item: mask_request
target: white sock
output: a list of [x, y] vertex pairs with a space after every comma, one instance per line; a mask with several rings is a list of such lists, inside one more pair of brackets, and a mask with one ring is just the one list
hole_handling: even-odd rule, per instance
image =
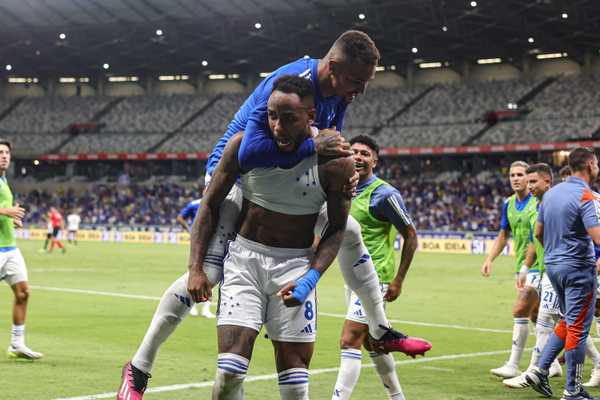
[[531, 357], [530, 365], [528, 369], [533, 366], [538, 367], [539, 365], [539, 359], [548, 339], [552, 333], [555, 323], [554, 317], [552, 315], [545, 312], [540, 312], [537, 319], [536, 326], [536, 341], [535, 346], [532, 352]]
[[188, 274], [186, 273], [175, 281], [164, 293], [158, 305], [146, 334], [141, 344], [132, 360], [132, 364], [137, 368], [148, 374], [151, 372], [156, 356], [160, 347], [172, 333], [178, 325], [188, 314], [193, 302], [187, 291], [187, 286]]
[[25, 341], [25, 325], [14, 325], [13, 323], [11, 333], [11, 346], [16, 347], [23, 346]]
[[201, 314], [206, 314], [211, 313], [210, 309], [210, 305], [211, 305], [210, 301], [205, 301], [207, 302], [202, 303], [201, 302], [202, 306]]
[[218, 356], [218, 363], [215, 381], [213, 386], [212, 399], [217, 400], [244, 400], [243, 384], [248, 368], [249, 360], [239, 355], [231, 353], [220, 353]]
[[343, 241], [338, 254], [338, 259], [341, 271], [346, 284], [358, 296], [367, 315], [369, 326], [369, 332], [376, 340], [380, 338], [387, 332], [379, 326], [390, 327], [389, 322], [385, 314], [383, 296], [381, 293], [380, 284], [373, 262], [362, 240], [360, 226], [356, 220], [350, 216], [348, 219]]
[[514, 318], [514, 322], [511, 354], [509, 359], [508, 364], [517, 368], [518, 368], [519, 363], [526, 344], [529, 333], [528, 322], [529, 324], [529, 318]]
[[291, 368], [278, 373], [278, 381], [281, 399], [284, 400], [309, 400], [309, 374], [307, 368]]
[[589, 357], [593, 364], [594, 368], [596, 368], [600, 367], [600, 354], [597, 349], [594, 343], [592, 338], [588, 335], [586, 340], [585, 347], [586, 356]]
[[395, 368], [394, 358], [392, 354], [384, 354], [373, 352], [368, 352], [374, 364], [386, 391], [388, 395], [389, 399], [398, 400], [405, 400]]
[[355, 386], [358, 381], [361, 372], [362, 354], [361, 350], [349, 348], [351, 349], [341, 349], [341, 358], [340, 367], [332, 396], [332, 400], [345, 400], [349, 399]]

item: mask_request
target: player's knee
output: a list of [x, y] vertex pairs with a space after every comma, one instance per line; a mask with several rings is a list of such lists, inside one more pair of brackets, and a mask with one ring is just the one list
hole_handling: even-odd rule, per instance
[[355, 349], [360, 349], [362, 345], [365, 341], [366, 335], [364, 332], [351, 329], [344, 329], [341, 336], [340, 341], [340, 349], [348, 349], [350, 348]]
[[28, 300], [30, 295], [30, 289], [27, 287], [23, 288], [20, 288], [15, 291], [15, 300], [17, 304], [22, 304], [27, 303]]

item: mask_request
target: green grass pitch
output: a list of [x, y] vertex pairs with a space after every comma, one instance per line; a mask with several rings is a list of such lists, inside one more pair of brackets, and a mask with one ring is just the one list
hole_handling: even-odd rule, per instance
[[[115, 392], [119, 386], [121, 366], [132, 356], [148, 325], [159, 297], [165, 288], [186, 269], [187, 246], [174, 245], [118, 244], [83, 242], [76, 247], [69, 246], [66, 255], [38, 253], [40, 242], [20, 241], [20, 247], [26, 259], [33, 288], [30, 301], [26, 338], [29, 346], [46, 354], [43, 360], [36, 362], [16, 362], [0, 357], [0, 399], [114, 398], [92, 396]], [[502, 386], [501, 381], [489, 374], [489, 369], [500, 366], [507, 358], [511, 340], [512, 318], [510, 313], [515, 296], [512, 258], [502, 256], [496, 263], [492, 278], [480, 277], [479, 270], [483, 256], [420, 253], [416, 257], [400, 298], [387, 308], [390, 319], [428, 323], [424, 325], [396, 322], [395, 327], [411, 335], [423, 337], [433, 341], [433, 350], [416, 364], [404, 355], [396, 355], [398, 373], [407, 399], [478, 399], [534, 399], [540, 397], [530, 390], [511, 390]], [[216, 360], [215, 321], [191, 317], [184, 321], [160, 352], [150, 383], [150, 388], [211, 381], [214, 375]], [[318, 321], [318, 338], [311, 368], [319, 371], [311, 376], [311, 399], [330, 399], [339, 362], [338, 342], [343, 319], [329, 315], [320, 315]], [[337, 265], [333, 265], [318, 286], [319, 313], [345, 314], [345, 304], [343, 283]], [[262, 376], [275, 373], [271, 344], [267, 340], [258, 339], [248, 376]], [[384, 392], [374, 369], [365, 367], [352, 398], [361, 399], [385, 399]], [[246, 399], [279, 399], [276, 379], [265, 377], [245, 383]], [[0, 346], [9, 346], [12, 293], [5, 284], [0, 291]], [[209, 384], [204, 387], [146, 393], [145, 399], [210, 399]], [[137, 299], [103, 295], [87, 291], [142, 295], [150, 299]], [[561, 393], [563, 382], [561, 378], [552, 380], [556, 395]], [[526, 368], [531, 353], [526, 352], [520, 367]], [[363, 352], [363, 364], [370, 363], [368, 355]], [[483, 331], [469, 328], [489, 328], [500, 332]], [[529, 346], [533, 345], [534, 337], [530, 335]], [[81, 291], [69, 292], [61, 289], [77, 289]], [[589, 362], [584, 377], [589, 376]]]

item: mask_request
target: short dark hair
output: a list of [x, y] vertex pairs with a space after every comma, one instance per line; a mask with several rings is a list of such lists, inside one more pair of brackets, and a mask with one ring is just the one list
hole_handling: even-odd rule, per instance
[[377, 156], [379, 153], [379, 146], [375, 140], [371, 137], [366, 135], [359, 135], [354, 137], [350, 140], [350, 145], [357, 143], [363, 144], [367, 146], [374, 151]]
[[553, 174], [552, 169], [548, 164], [544, 163], [537, 163], [530, 166], [526, 169], [526, 173], [528, 174], [535, 173], [540, 173], [549, 176], [551, 181], [553, 180]]
[[356, 30], [350, 30], [341, 34], [331, 47], [330, 53], [339, 51], [345, 62], [358, 63], [356, 62], [366, 65], [377, 65], [380, 59], [380, 53], [372, 39], [364, 32]]
[[2, 138], [0, 138], [0, 145], [5, 145], [10, 149], [8, 150], [12, 151], [12, 147], [11, 143], [8, 139]]
[[570, 166], [568, 165], [566, 165], [559, 170], [559, 176], [563, 179], [572, 175], [572, 171]]
[[570, 152], [568, 156], [568, 164], [573, 172], [581, 171], [585, 169], [587, 162], [595, 156], [593, 149], [584, 147], [577, 147]]
[[314, 87], [312, 81], [307, 79], [292, 75], [283, 75], [274, 82], [273, 87], [273, 91], [279, 91], [288, 94], [294, 94], [298, 95], [302, 99], [309, 97], [314, 97]]

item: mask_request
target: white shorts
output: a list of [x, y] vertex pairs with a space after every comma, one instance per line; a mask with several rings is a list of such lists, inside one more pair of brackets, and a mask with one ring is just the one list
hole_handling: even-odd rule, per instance
[[559, 302], [558, 298], [556, 294], [549, 278], [548, 274], [544, 274], [542, 280], [542, 288], [541, 292], [540, 301], [539, 311], [542, 312], [543, 311], [550, 314], [557, 315], [560, 313]]
[[527, 275], [525, 285], [527, 287], [531, 287], [535, 289], [538, 293], [539, 294], [542, 289], [542, 276], [541, 272], [537, 271], [533, 271], [535, 272], [528, 272]]
[[[353, 291], [346, 287], [346, 297], [348, 304], [348, 308], [346, 316], [346, 320], [352, 321], [366, 325], [368, 325], [368, 320], [367, 320], [365, 311], [357, 295]], [[383, 297], [387, 291], [389, 285], [386, 283], [380, 283], [380, 289]], [[386, 304], [384, 301], [383, 305], [385, 310]]]
[[19, 282], [28, 281], [28, 276], [25, 261], [19, 249], [16, 249], [4, 252], [0, 252], [0, 281], [5, 280], [11, 286]]
[[313, 254], [311, 249], [274, 248], [251, 241], [238, 235], [235, 241], [231, 242], [224, 266], [224, 281], [220, 288], [217, 326], [230, 325], [248, 327], [259, 332], [263, 324], [270, 339], [285, 342], [314, 342], [316, 337], [316, 297], [314, 289], [302, 305], [295, 307], [286, 307], [277, 293], [285, 284], [303, 276], [309, 268], [309, 257]]

